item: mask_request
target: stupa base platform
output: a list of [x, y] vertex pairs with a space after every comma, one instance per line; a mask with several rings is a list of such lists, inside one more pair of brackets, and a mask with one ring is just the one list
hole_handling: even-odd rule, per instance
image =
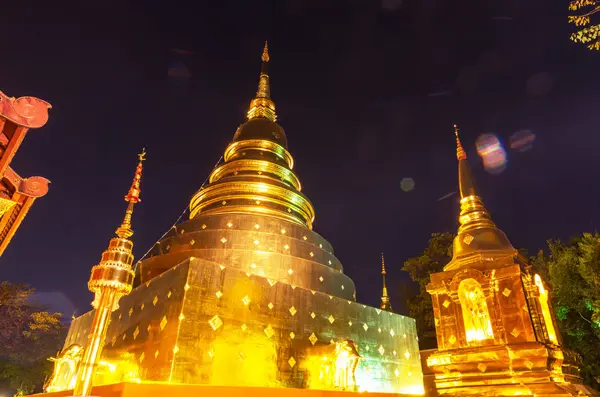
[[[352, 392], [332, 390], [324, 390], [270, 387], [217, 386], [209, 385], [178, 385], [162, 383], [120, 383], [93, 387], [91, 395], [99, 397], [140, 397], [157, 396], [180, 397], [196, 397], [200, 395], [204, 397], [237, 397], [241, 396], [248, 397], [346, 397]], [[60, 391], [33, 395], [29, 397], [65, 397], [74, 395], [72, 391]], [[385, 397], [418, 396], [416, 395], [389, 393], [367, 393], [371, 397]]]

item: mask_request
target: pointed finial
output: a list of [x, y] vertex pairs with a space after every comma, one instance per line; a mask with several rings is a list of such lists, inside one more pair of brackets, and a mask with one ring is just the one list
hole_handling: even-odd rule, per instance
[[142, 150], [142, 152], [138, 154], [138, 158], [140, 162], [142, 162], [146, 160], [146, 151], [145, 146]]
[[265, 43], [261, 59], [262, 59], [263, 62], [269, 62], [270, 59], [268, 51], [268, 44], [266, 40]]
[[268, 43], [265, 42], [261, 58], [262, 60], [261, 70], [259, 79], [258, 88], [255, 98], [251, 102], [247, 115], [248, 121], [257, 118], [266, 118], [274, 122], [276, 121], [277, 117], [275, 111], [275, 105], [270, 98], [270, 84], [268, 70], [268, 64], [270, 60], [268, 49]]
[[121, 238], [128, 238], [132, 236], [133, 232], [131, 229], [131, 219], [133, 211], [133, 206], [141, 201], [140, 196], [141, 189], [140, 186], [143, 168], [142, 162], [146, 160], [146, 152], [145, 148], [138, 155], [139, 160], [130, 189], [125, 197], [125, 199], [129, 204], [126, 210], [124, 219], [120, 227], [116, 230], [116, 234]]
[[384, 255], [382, 252], [381, 257], [382, 269], [381, 273], [382, 275], [386, 275], [386, 272], [384, 260]]
[[457, 151], [457, 159], [460, 160], [465, 160], [467, 157], [465, 152], [462, 146], [459, 136], [459, 130], [458, 126], [455, 124], [453, 125], [454, 129], [454, 132], [456, 137]]

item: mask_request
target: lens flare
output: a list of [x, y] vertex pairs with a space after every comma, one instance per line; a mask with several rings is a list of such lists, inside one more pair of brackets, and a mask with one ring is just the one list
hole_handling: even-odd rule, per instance
[[495, 174], [499, 174], [506, 168], [507, 160], [506, 152], [500, 140], [494, 134], [481, 134], [476, 141], [477, 154], [482, 158], [484, 167], [489, 173]]
[[510, 148], [516, 150], [520, 152], [524, 152], [532, 148], [534, 142], [536, 137], [531, 131], [526, 129], [522, 129], [514, 133], [510, 138]]
[[413, 190], [415, 186], [415, 183], [413, 179], [411, 178], [403, 178], [401, 181], [401, 189], [405, 192], [407, 192]]

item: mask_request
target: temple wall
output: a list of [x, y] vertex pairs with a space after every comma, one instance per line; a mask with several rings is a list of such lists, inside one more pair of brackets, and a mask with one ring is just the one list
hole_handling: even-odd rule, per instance
[[[267, 386], [333, 389], [335, 364], [330, 353], [326, 358], [321, 352], [331, 348], [332, 343], [350, 339], [356, 343], [360, 358], [355, 374], [356, 383], [361, 391], [408, 393], [422, 393], [423, 383], [415, 320], [360, 304], [353, 301], [279, 282], [199, 259], [192, 259], [174, 267], [135, 289], [129, 296], [123, 298], [119, 309], [113, 313], [103, 359], [110, 360], [127, 356], [136, 363], [138, 379], [151, 381], [238, 386]], [[73, 321], [66, 345], [85, 342], [85, 329], [89, 326], [90, 312]]]

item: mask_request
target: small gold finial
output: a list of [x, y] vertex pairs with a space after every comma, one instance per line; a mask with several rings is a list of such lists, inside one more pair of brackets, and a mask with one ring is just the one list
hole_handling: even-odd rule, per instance
[[464, 160], [467, 158], [466, 153], [463, 148], [459, 137], [459, 129], [458, 127], [455, 123], [453, 126], [454, 128], [454, 132], [456, 137], [457, 151], [457, 159], [460, 160]]
[[147, 149], [143, 148], [142, 152], [138, 154], [139, 161], [142, 162], [146, 160], [146, 150]]
[[270, 59], [268, 51], [268, 44], [266, 40], [265, 43], [261, 59], [262, 59], [263, 62], [269, 62]]
[[[381, 273], [382, 275], [386, 275], [386, 272], [384, 260], [384, 255], [382, 252], [381, 257], [382, 265], [382, 269]], [[384, 281], [385, 283], [385, 280]]]

